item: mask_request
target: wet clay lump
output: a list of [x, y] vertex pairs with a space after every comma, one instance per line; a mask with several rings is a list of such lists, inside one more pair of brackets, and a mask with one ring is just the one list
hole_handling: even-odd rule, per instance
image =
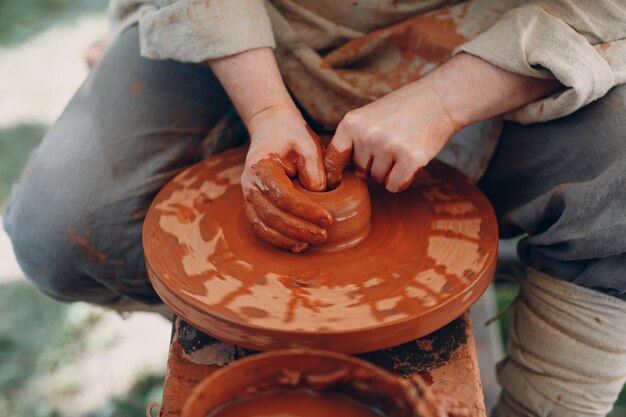
[[[498, 236], [495, 216], [487, 199], [458, 172], [436, 160], [418, 173], [411, 187], [402, 193], [392, 194], [375, 184], [368, 184], [372, 218], [361, 239], [352, 246], [351, 237], [335, 242], [328, 238], [326, 251], [323, 246], [297, 254], [273, 247], [257, 239], [246, 218], [239, 179], [243, 170], [246, 148], [237, 148], [214, 156], [187, 169], [162, 189], [149, 210], [144, 224], [143, 241], [150, 280], [163, 301], [176, 313], [201, 330], [227, 342], [258, 350], [292, 347], [314, 347], [349, 353], [370, 351], [397, 345], [430, 333], [462, 314], [483, 292], [491, 280], [495, 266]], [[346, 175], [341, 184], [349, 185], [351, 175]]]
[[336, 188], [326, 192], [312, 192], [305, 189], [300, 185], [297, 179], [293, 181], [295, 188], [315, 202], [319, 203], [333, 215], [333, 222], [327, 228], [327, 237], [325, 242], [310, 246], [310, 250], [334, 252], [347, 249], [357, 245], [367, 238], [371, 230], [371, 206], [368, 188], [365, 181], [352, 172], [348, 172]]

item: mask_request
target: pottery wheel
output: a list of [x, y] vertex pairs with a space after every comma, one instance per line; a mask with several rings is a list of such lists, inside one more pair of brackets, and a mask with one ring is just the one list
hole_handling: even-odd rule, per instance
[[498, 236], [495, 215], [485, 196], [454, 169], [436, 160], [418, 173], [412, 187], [402, 193], [392, 194], [375, 184], [369, 184], [372, 213], [370, 234], [357, 246], [335, 252], [307, 251], [297, 254], [269, 246], [256, 237], [244, 214], [244, 203], [239, 182], [247, 149], [238, 148], [214, 156], [185, 170], [160, 191], [147, 214], [143, 230], [143, 242], [150, 281], [163, 301], [177, 314], [197, 328], [223, 341], [258, 350], [294, 347], [307, 347], [351, 353], [357, 353], [391, 347], [425, 335], [447, 324], [467, 310], [489, 286], [495, 268]]

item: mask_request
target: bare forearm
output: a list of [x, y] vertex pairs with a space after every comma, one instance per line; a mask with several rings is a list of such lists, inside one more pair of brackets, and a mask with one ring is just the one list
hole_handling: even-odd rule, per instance
[[459, 54], [423, 79], [423, 82], [428, 83], [438, 94], [442, 101], [443, 106], [452, 120], [457, 130], [467, 125], [511, 111], [547, 95], [559, 89], [562, 85], [556, 79], [541, 79], [528, 77], [512, 73], [501, 69], [481, 59], [468, 54]]
[[265, 111], [278, 107], [296, 108], [284, 84], [271, 48], [259, 48], [215, 60], [209, 61], [210, 66], [225, 89], [246, 125], [250, 128], [254, 117]]
[[521, 76], [505, 71], [471, 55], [460, 54], [423, 78], [407, 85], [367, 105], [349, 112], [339, 125], [336, 132], [327, 149], [325, 161], [329, 184], [335, 184], [341, 177], [341, 173], [351, 154], [354, 165], [377, 181], [385, 183], [387, 189], [392, 192], [401, 191], [409, 186], [415, 173], [438, 154], [455, 132], [472, 123], [505, 113], [547, 95], [561, 86], [556, 80], [543, 80]]

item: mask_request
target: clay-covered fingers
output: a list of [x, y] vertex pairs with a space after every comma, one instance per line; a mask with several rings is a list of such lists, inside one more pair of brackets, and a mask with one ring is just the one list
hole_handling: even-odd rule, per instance
[[306, 127], [312, 141], [300, 142], [298, 146], [298, 152], [294, 151], [290, 154], [291, 158], [295, 163], [297, 168], [299, 181], [304, 188], [310, 191], [322, 192], [326, 190], [327, 182], [323, 159], [323, 151], [320, 139], [314, 131], [308, 126]]
[[295, 240], [280, 233], [263, 222], [258, 215], [252, 203], [246, 202], [245, 214], [248, 220], [251, 224], [255, 233], [263, 240], [277, 247], [290, 250], [295, 253], [301, 252], [308, 248], [309, 244], [305, 242]]
[[326, 172], [327, 184], [328, 187], [334, 187], [341, 179], [343, 175], [343, 172], [351, 157], [353, 146], [352, 139], [345, 133], [340, 124], [334, 136], [326, 149], [324, 157], [324, 164]]
[[260, 160], [252, 166], [259, 181], [258, 187], [265, 197], [270, 201], [278, 208], [291, 214], [296, 217], [323, 228], [328, 226], [333, 222], [332, 214], [321, 205], [313, 201], [294, 187], [281, 164], [277, 162], [275, 158]]
[[327, 233], [325, 229], [282, 210], [275, 205], [264, 195], [258, 190], [252, 189], [247, 198], [248, 202], [251, 203], [259, 219], [267, 226], [288, 237], [296, 240], [314, 244], [323, 243], [327, 237]]
[[289, 177], [295, 177], [297, 173], [297, 164], [298, 162], [296, 158], [289, 159], [285, 158], [281, 158], [278, 154], [273, 154], [269, 156], [269, 158], [271, 163], [276, 165], [282, 167], [285, 173]]

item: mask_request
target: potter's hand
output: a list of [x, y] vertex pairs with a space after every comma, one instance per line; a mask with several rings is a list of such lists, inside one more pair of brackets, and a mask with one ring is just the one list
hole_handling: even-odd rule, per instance
[[341, 178], [343, 170], [351, 157], [353, 165], [358, 172], [379, 182], [384, 182], [388, 191], [397, 192], [406, 189], [410, 184], [416, 172], [430, 161], [442, 148], [455, 131], [454, 124], [448, 115], [435, 91], [426, 84], [419, 86], [409, 85], [393, 92], [365, 106], [347, 113], [340, 123], [326, 151], [325, 162], [329, 186], [335, 185]]
[[246, 202], [246, 215], [258, 236], [276, 246], [298, 252], [307, 248], [309, 244], [323, 243], [327, 236], [325, 228], [332, 222], [332, 216], [325, 208], [295, 189], [289, 177], [297, 176], [303, 187], [312, 191], [324, 191], [326, 187], [325, 171], [323, 166], [321, 146], [317, 137], [308, 127], [296, 108], [288, 106], [269, 108], [254, 116], [248, 125], [251, 137], [251, 144], [247, 157], [241, 184]]
[[468, 125], [510, 111], [544, 96], [560, 87], [558, 81], [551, 79], [538, 79], [511, 73], [494, 66], [476, 57], [464, 53], [456, 56], [420, 80], [411, 83], [365, 106], [348, 113], [340, 123], [325, 155], [328, 185], [333, 186], [340, 180], [343, 170], [350, 159], [357, 170], [379, 182], [384, 182], [390, 192], [401, 191], [409, 186], [416, 172], [436, 156], [455, 132]]
[[251, 142], [241, 183], [246, 201], [246, 214], [257, 234], [266, 241], [276, 246], [298, 252], [307, 248], [310, 243], [320, 243], [326, 240], [326, 228], [332, 221], [332, 217], [328, 211], [295, 189], [289, 178], [297, 175], [304, 188], [314, 191], [323, 191], [326, 187], [326, 179], [319, 140], [308, 128], [285, 87], [271, 48], [258, 48], [208, 62], [210, 66], [226, 90], [247, 127], [251, 137]]

